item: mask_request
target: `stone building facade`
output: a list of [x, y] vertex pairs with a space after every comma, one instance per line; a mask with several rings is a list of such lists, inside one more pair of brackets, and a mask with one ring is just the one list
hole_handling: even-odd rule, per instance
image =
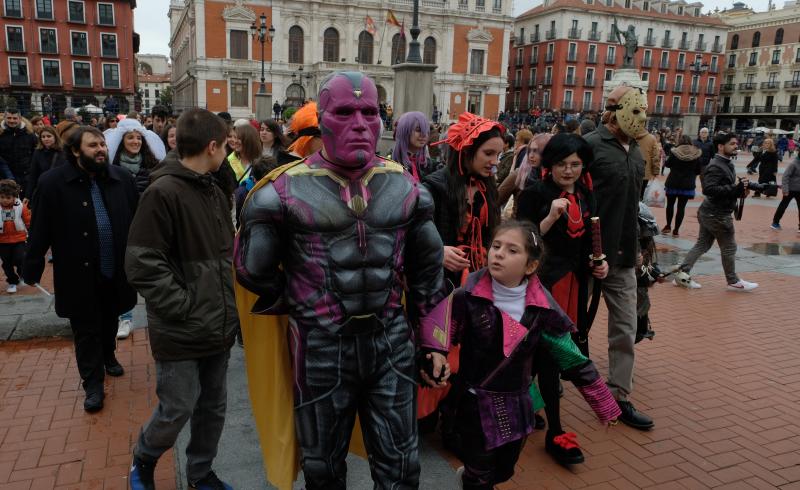
[[760, 12], [754, 12], [741, 3], [734, 4], [734, 8], [721, 13], [720, 17], [730, 25], [722, 87], [719, 119], [723, 127], [734, 128], [739, 131], [756, 127], [767, 127], [800, 132], [800, 38], [800, 2], [788, 2], [783, 8]]
[[[213, 111], [228, 111], [235, 117], [249, 117], [255, 113], [255, 95], [259, 90], [261, 67], [261, 44], [250, 36], [250, 26], [263, 13], [267, 18], [267, 24], [275, 27], [274, 39], [265, 46], [266, 85], [274, 100], [286, 106], [299, 105], [304, 100], [314, 98], [326, 74], [340, 70], [360, 70], [372, 76], [378, 85], [382, 102], [391, 105], [394, 91], [394, 75], [391, 65], [405, 60], [412, 16], [412, 0], [321, 1], [317, 0], [239, 0], [221, 1], [199, 0], [173, 0], [170, 8], [174, 103], [176, 110], [194, 106], [205, 107]], [[424, 61], [437, 65], [434, 77], [434, 103], [445, 119], [452, 118], [467, 109], [494, 118], [505, 105], [507, 49], [512, 27], [511, 0], [420, 0], [420, 42]], [[385, 22], [390, 11], [403, 26], [404, 38], [399, 27]], [[367, 16], [374, 21], [374, 31], [366, 25]]]

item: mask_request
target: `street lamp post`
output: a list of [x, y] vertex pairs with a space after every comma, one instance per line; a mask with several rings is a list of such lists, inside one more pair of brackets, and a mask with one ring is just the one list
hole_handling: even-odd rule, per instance
[[256, 99], [256, 111], [258, 119], [266, 119], [271, 113], [271, 96], [267, 92], [265, 82], [265, 70], [264, 47], [267, 42], [271, 43], [274, 37], [275, 32], [275, 28], [271, 25], [267, 28], [267, 17], [263, 12], [259, 19], [261, 24], [257, 25], [255, 20], [250, 26], [251, 36], [261, 44], [261, 74], [259, 90]]
[[409, 44], [409, 53], [406, 62], [411, 63], [421, 64], [423, 60], [420, 54], [420, 44], [417, 38], [421, 32], [418, 24], [419, 4], [419, 0], [413, 0], [413, 22], [410, 31], [412, 38], [411, 42]]

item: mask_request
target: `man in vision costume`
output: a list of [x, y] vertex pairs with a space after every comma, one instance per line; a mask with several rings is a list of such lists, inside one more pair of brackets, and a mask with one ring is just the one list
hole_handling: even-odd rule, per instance
[[288, 333], [293, 373], [295, 426], [307, 489], [344, 489], [346, 485], [346, 455], [355, 419], [359, 415], [373, 478], [379, 488], [418, 488], [419, 470], [414, 394], [416, 389], [413, 337], [401, 301], [405, 287], [407, 309], [414, 318], [428, 313], [442, 297], [442, 243], [432, 221], [433, 205], [430, 195], [396, 163], [374, 156], [381, 128], [376, 84], [360, 72], [337, 72], [325, 79], [318, 97], [323, 150], [277, 170], [255, 188], [244, 205], [234, 259], [239, 283], [259, 296], [251, 311], [269, 315], [288, 314]]

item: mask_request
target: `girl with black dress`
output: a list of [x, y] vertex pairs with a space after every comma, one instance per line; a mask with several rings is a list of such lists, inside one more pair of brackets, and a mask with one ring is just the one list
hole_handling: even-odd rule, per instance
[[[587, 323], [588, 286], [590, 275], [601, 280], [608, 274], [608, 265], [604, 260], [601, 266], [591, 266], [592, 236], [590, 219], [596, 211], [596, 204], [592, 191], [591, 178], [584, 170], [584, 166], [593, 160], [592, 150], [581, 137], [573, 134], [557, 134], [545, 146], [540, 157], [544, 177], [520, 193], [516, 219], [531, 221], [539, 227], [548, 256], [540, 269], [539, 278], [571, 320], [580, 328]], [[565, 433], [560, 423], [559, 374], [556, 362], [545, 351], [536, 357], [539, 387], [545, 404], [548, 425], [545, 450], [561, 464], [574, 464], [584, 462], [575, 433]], [[588, 355], [588, 340], [577, 334], [575, 340], [584, 355]]]

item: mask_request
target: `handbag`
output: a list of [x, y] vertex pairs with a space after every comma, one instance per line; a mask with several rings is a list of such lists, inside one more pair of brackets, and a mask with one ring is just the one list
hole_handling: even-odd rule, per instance
[[[526, 436], [533, 431], [532, 420], [532, 401], [527, 387], [511, 392], [497, 392], [484, 389], [510, 362], [518, 350], [527, 334], [517, 344], [512, 352], [490, 373], [477, 385], [468, 390], [476, 396], [478, 412], [485, 441], [485, 450], [491, 450]], [[537, 312], [529, 330], [532, 330], [541, 312]]]

